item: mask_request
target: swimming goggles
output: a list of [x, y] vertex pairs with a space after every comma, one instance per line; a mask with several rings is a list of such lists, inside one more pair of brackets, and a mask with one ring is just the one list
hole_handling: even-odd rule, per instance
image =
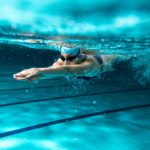
[[72, 61], [79, 56], [80, 52], [80, 49], [78, 53], [78, 54], [74, 56], [69, 56], [66, 58], [62, 55], [60, 55], [60, 59], [63, 61], [67, 60], [68, 61]]
[[60, 55], [60, 59], [63, 61], [67, 60], [68, 61], [72, 61], [78, 56], [70, 56], [66, 58], [62, 55]]

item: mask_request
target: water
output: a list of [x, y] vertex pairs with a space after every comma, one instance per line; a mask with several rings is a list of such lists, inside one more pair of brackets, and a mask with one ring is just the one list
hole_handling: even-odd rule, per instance
[[[150, 89], [150, 66], [149, 62], [150, 58], [150, 39], [149, 26], [150, 22], [149, 17], [149, 4], [146, 0], [136, 1], [135, 0], [122, 2], [115, 0], [98, 1], [98, 0], [87, 1], [83, 0], [70, 1], [58, 0], [49, 1], [15, 0], [6, 0], [0, 2], [0, 83], [0, 148], [2, 150], [24, 150], [28, 149], [39, 150], [79, 150], [83, 149], [92, 150], [96, 149], [105, 150], [117, 150], [121, 149], [126, 150], [148, 150], [150, 145], [149, 141], [150, 133], [150, 123], [149, 119], [150, 107], [149, 95]], [[51, 65], [59, 54], [60, 48], [64, 44], [84, 48], [95, 52], [99, 54], [120, 54], [126, 57], [137, 57], [126, 64], [126, 60], [111, 70], [101, 75], [99, 79], [95, 79], [87, 81], [82, 79], [62, 78], [57, 78], [42, 80], [37, 83], [16, 81], [12, 77], [13, 74], [26, 68], [35, 67], [45, 67]]]
[[137, 1], [136, 0], [121, 2], [118, 0], [111, 0], [101, 1], [97, 0], [89, 1], [84, 0], [80, 1], [80, 0], [75, 1], [71, 0], [70, 1], [58, 0], [52, 0], [51, 2], [48, 0], [43, 1], [39, 0], [38, 3], [32, 0], [20, 0], [22, 1], [17, 0], [11, 1], [12, 0], [0, 1], [0, 8], [1, 12], [0, 17], [0, 27], [1, 25], [0, 34], [19, 34], [23, 33], [27, 35], [35, 34], [54, 35], [81, 35], [94, 36], [100, 34], [107, 34], [111, 33], [115, 34], [140, 35], [144, 35], [149, 33], [149, 21], [150, 23], [149, 14], [149, 8], [150, 4], [147, 0]]

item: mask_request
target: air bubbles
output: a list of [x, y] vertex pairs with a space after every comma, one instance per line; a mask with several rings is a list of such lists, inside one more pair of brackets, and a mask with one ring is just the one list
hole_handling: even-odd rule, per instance
[[26, 93], [29, 93], [29, 90], [25, 90]]
[[96, 99], [95, 101], [94, 99], [92, 103], [95, 105], [97, 103]]

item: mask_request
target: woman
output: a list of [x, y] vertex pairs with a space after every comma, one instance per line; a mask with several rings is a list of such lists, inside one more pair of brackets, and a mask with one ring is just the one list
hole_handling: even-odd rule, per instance
[[49, 67], [41, 68], [34, 68], [26, 69], [18, 73], [13, 75], [14, 79], [19, 80], [33, 80], [47, 78], [48, 75], [48, 78], [62, 76], [84, 77], [90, 78], [94, 77], [98, 75], [102, 72], [106, 71], [112, 68], [114, 62], [118, 57], [118, 55], [102, 55], [98, 56], [94, 55], [90, 52], [79, 49], [81, 48], [76, 48], [62, 47], [61, 50], [61, 54], [57, 61], [50, 66]]

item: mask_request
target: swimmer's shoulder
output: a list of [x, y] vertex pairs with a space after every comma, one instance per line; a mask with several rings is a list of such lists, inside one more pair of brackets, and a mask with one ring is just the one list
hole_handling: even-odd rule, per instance
[[52, 66], [57, 67], [63, 65], [63, 63], [61, 59], [59, 58], [58, 57], [57, 61], [52, 64]]
[[94, 57], [97, 55], [86, 55], [86, 58], [84, 62], [88, 62], [94, 65], [98, 65], [97, 64], [99, 65], [96, 58]]

